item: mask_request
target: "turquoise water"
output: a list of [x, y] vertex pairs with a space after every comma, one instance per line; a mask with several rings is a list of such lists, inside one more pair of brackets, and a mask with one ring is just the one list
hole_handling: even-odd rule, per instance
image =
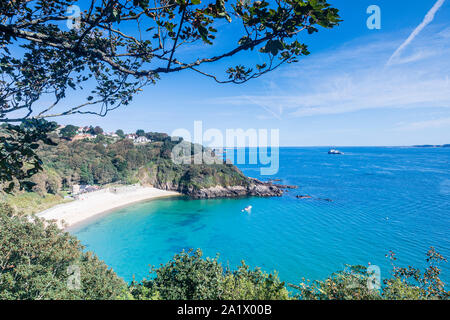
[[[280, 171], [274, 178], [283, 179], [282, 183], [299, 185], [299, 189], [290, 191], [282, 198], [252, 198], [221, 200], [190, 200], [183, 198], [157, 200], [138, 204], [117, 211], [72, 231], [89, 249], [93, 251], [128, 282], [135, 275], [138, 280], [148, 275], [149, 266], [167, 262], [174, 254], [189, 248], [201, 248], [207, 257], [220, 253], [220, 260], [226, 265], [235, 266], [243, 259], [252, 266], [258, 266], [267, 271], [277, 270], [282, 279], [291, 283], [299, 282], [301, 278], [322, 279], [333, 272], [342, 269], [345, 264], [375, 264], [381, 267], [382, 276], [388, 276], [391, 268], [385, 255], [390, 249], [397, 253], [399, 264], [424, 267], [425, 254], [430, 246], [435, 246], [445, 257], [450, 258], [450, 148], [429, 149], [419, 148], [343, 148], [344, 156], [327, 155], [327, 148], [280, 148]], [[247, 175], [260, 178], [257, 166], [239, 166]], [[307, 194], [317, 198], [331, 198], [333, 202], [314, 199], [295, 199], [297, 194]], [[450, 283], [450, 265], [442, 265], [444, 282]], [[240, 212], [247, 205], [254, 206], [250, 214]]]

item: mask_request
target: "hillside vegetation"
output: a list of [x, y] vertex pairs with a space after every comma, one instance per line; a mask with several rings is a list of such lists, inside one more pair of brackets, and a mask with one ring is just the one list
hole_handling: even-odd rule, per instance
[[[110, 184], [130, 184], [139, 183], [163, 189], [179, 191], [188, 194], [200, 189], [218, 186], [246, 186], [252, 181], [244, 175], [234, 165], [222, 164], [195, 164], [175, 164], [171, 159], [172, 148], [179, 142], [171, 139], [168, 135], [160, 133], [146, 133], [151, 142], [143, 144], [136, 144], [131, 140], [123, 137], [114, 139], [99, 133], [95, 139], [73, 140], [53, 133], [50, 138], [56, 142], [55, 146], [42, 144], [37, 151], [38, 155], [43, 162], [44, 170], [32, 176], [30, 180], [34, 185], [31, 192], [21, 192], [17, 191], [12, 195], [1, 194], [2, 199], [20, 211], [25, 212], [34, 212], [45, 209], [57, 203], [62, 202], [64, 196], [73, 184], [99, 185], [104, 186]], [[191, 147], [193, 155], [193, 145], [189, 144]]]
[[58, 146], [42, 146], [37, 153], [44, 162], [45, 171], [33, 177], [33, 181], [37, 184], [33, 190], [42, 193], [55, 193], [74, 184], [96, 184], [103, 185], [113, 183], [120, 183], [129, 184], [138, 182], [165, 189], [174, 189], [182, 191], [192, 188], [201, 188], [218, 185], [244, 185], [249, 181], [235, 166], [222, 164], [205, 165], [177, 165], [171, 159], [172, 148], [179, 142], [174, 142], [166, 135], [152, 136], [152, 142], [140, 145], [135, 144], [126, 138], [115, 141], [99, 134], [95, 140], [68, 141], [64, 139], [57, 138]]

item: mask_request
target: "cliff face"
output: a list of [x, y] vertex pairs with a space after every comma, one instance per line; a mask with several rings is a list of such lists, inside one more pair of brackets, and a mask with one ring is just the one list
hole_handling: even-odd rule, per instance
[[253, 196], [266, 197], [283, 196], [283, 191], [274, 185], [270, 186], [263, 184], [258, 184], [254, 183], [247, 186], [225, 186], [227, 187], [219, 186], [199, 189], [197, 190], [189, 190], [186, 194], [195, 199], [204, 198], [229, 198], [238, 197]]
[[177, 191], [187, 195], [192, 198], [196, 199], [207, 198], [227, 198], [251, 196], [270, 197], [283, 195], [283, 189], [276, 185], [259, 181], [259, 180], [247, 177], [234, 166], [217, 165], [213, 166], [178, 166], [168, 163], [160, 163], [140, 169], [138, 177], [139, 181], [143, 184], [151, 185], [159, 189]]

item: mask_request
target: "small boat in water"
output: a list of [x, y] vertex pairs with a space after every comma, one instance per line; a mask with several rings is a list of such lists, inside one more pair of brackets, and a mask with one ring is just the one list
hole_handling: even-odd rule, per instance
[[328, 153], [329, 154], [336, 154], [343, 155], [344, 153], [336, 149], [333, 148], [329, 150]]
[[251, 204], [250, 206], [248, 206], [241, 211], [244, 212], [244, 211], [250, 213], [252, 208]]

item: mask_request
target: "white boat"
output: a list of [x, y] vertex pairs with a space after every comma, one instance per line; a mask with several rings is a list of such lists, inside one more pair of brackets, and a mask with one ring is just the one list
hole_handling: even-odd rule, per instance
[[246, 212], [250, 213], [252, 208], [251, 204], [250, 206], [248, 206], [242, 210], [242, 212], [246, 211]]
[[344, 153], [336, 149], [330, 149], [328, 152], [328, 154], [338, 154], [343, 155]]

